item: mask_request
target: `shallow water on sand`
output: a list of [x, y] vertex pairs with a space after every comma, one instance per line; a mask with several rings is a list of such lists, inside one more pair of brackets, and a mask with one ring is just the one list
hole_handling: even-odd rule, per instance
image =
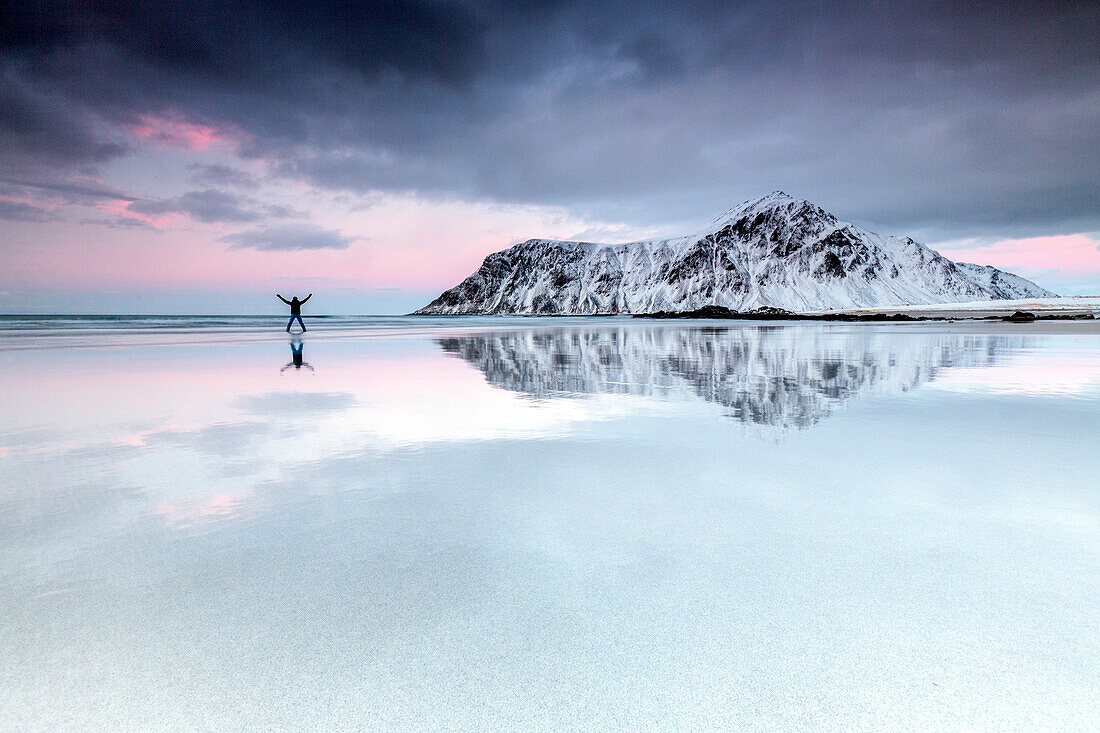
[[663, 323], [616, 319], [313, 319], [303, 340], [287, 338], [275, 319], [106, 320], [6, 318], [0, 347], [0, 728], [134, 728], [663, 729], [1085, 729], [1100, 719], [1100, 432], [1100, 334], [1092, 324], [973, 324]]

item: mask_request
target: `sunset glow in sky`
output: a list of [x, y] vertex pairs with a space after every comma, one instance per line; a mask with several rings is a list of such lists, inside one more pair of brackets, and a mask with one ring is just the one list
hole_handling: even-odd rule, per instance
[[3, 10], [0, 69], [0, 312], [280, 312], [273, 294], [317, 293], [314, 313], [408, 312], [468, 275], [487, 254], [531, 237], [624, 241], [691, 229], [745, 200], [780, 188], [878, 233], [911, 235], [954, 259], [1001, 266], [1062, 294], [1100, 294], [1100, 54], [1095, 51], [1100, 15], [1094, 3], [897, 5], [778, 3], [591, 4], [398, 1], [345, 9], [341, 4], [202, 2], [185, 5], [124, 3], [98, 10], [81, 3], [13, 3]]

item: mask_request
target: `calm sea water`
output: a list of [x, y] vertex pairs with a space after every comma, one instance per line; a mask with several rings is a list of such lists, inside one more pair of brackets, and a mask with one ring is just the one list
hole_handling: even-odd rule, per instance
[[1100, 335], [1092, 324], [760, 324], [640, 322], [627, 319], [313, 319], [304, 339], [289, 339], [276, 318], [0, 318], [0, 729], [700, 729], [1089, 729], [1100, 719]]

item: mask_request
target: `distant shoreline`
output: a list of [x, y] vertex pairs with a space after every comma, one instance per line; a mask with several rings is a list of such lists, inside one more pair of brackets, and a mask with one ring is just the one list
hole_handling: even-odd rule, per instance
[[745, 312], [734, 311], [721, 306], [707, 306], [693, 311], [675, 312], [661, 312], [646, 314], [632, 314], [633, 318], [666, 319], [711, 319], [734, 320], [792, 321], [871, 322], [926, 322], [967, 320], [972, 321], [1002, 321], [1022, 323], [1040, 320], [1094, 320], [1096, 315], [1088, 312], [1072, 313], [1014, 310], [1010, 313], [982, 315], [975, 315], [960, 311], [955, 313], [912, 315], [902, 312], [884, 312], [880, 311], [863, 313], [851, 312], [795, 313], [775, 308], [766, 308]]

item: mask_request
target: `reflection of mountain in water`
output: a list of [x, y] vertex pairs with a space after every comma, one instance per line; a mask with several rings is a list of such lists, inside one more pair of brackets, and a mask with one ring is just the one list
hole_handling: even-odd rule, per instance
[[559, 397], [580, 394], [622, 394], [667, 396], [692, 395], [728, 408], [728, 415], [745, 423], [785, 428], [813, 426], [849, 398], [868, 391], [904, 392], [934, 378], [945, 367], [990, 365], [998, 349], [1016, 345], [988, 335], [912, 332], [873, 327], [802, 324], [794, 326], [658, 327], [646, 325], [509, 331], [440, 339], [439, 343], [447, 353], [458, 355], [484, 372], [491, 385], [537, 397]]

